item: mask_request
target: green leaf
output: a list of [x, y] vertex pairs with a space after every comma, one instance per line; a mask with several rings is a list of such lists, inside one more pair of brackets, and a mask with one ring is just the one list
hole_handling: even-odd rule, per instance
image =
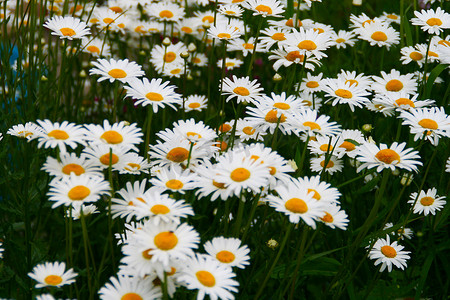
[[445, 64], [440, 64], [434, 68], [431, 72], [427, 79], [425, 87], [424, 99], [428, 99], [430, 97], [433, 85], [436, 79], [440, 74], [443, 71], [449, 66]]
[[360, 146], [361, 144], [356, 141], [352, 139], [346, 139], [343, 141], [349, 142], [355, 145], [356, 146]]

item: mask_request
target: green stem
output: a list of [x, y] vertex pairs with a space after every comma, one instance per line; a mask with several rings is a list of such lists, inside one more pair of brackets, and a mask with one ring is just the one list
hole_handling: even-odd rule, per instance
[[259, 16], [260, 20], [258, 24], [258, 29], [257, 27], [256, 35], [255, 39], [254, 46], [251, 58], [250, 63], [247, 70], [247, 76], [251, 76], [250, 75], [253, 65], [255, 58], [256, 51], [258, 42], [258, 40], [261, 29], [264, 19], [263, 17]]
[[243, 195], [244, 193], [242, 189], [241, 191], [239, 201], [237, 217], [234, 229], [234, 235], [235, 237], [239, 237], [239, 234], [241, 227], [243, 215], [245, 203], [243, 200]]
[[254, 299], [256, 300], [260, 297], [263, 292], [266, 285], [279, 259], [280, 258], [288, 239], [293, 226], [293, 223], [289, 223], [283, 240], [278, 251], [277, 255], [273, 261], [273, 262], [266, 276], [257, 293]]
[[88, 233], [85, 221], [84, 213], [82, 208], [80, 208], [80, 216], [82, 228], [83, 241], [85, 258], [87, 276], [89, 293], [89, 299], [93, 299], [94, 294], [94, 290], [92, 288], [92, 281], [90, 272], [89, 255], [88, 245], [89, 243]]
[[297, 278], [298, 273], [301, 263], [303, 257], [305, 253], [305, 247], [308, 234], [309, 227], [305, 226], [303, 229], [302, 234], [300, 249], [298, 254], [296, 266], [294, 270], [289, 298], [289, 299], [293, 299]]
[[148, 162], [150, 161], [149, 150], [150, 136], [151, 130], [151, 126], [153, 114], [153, 107], [149, 105], [147, 113], [147, 118], [146, 123], [147, 121], [147, 126], [145, 140], [145, 146], [144, 144], [145, 149], [144, 151]]
[[249, 229], [258, 205], [259, 200], [261, 195], [261, 193], [254, 199], [253, 200], [252, 207], [250, 213], [248, 221], [247, 219], [247, 224], [245, 225], [241, 241], [242, 241], [243, 244], [245, 239], [246, 239], [248, 232]]

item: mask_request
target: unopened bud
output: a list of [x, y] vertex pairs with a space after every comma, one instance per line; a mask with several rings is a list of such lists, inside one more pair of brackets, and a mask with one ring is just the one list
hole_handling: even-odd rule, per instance
[[272, 239], [268, 240], [270, 241], [266, 241], [268, 242], [266, 243], [269, 248], [274, 249], [278, 247], [278, 242], [276, 240]]
[[169, 38], [167, 37], [163, 39], [162, 44], [167, 47], [167, 46], [171, 45], [171, 42]]
[[188, 53], [190, 52], [184, 51], [180, 54], [180, 56], [181, 58], [186, 59], [188, 58], [190, 54]]
[[404, 186], [408, 186], [412, 183], [413, 179], [413, 178], [412, 174], [409, 174], [407, 173], [402, 175], [400, 183]]
[[400, 174], [400, 170], [396, 169], [395, 168], [392, 172], [392, 173], [394, 176], [398, 176]]
[[79, 74], [79, 75], [81, 78], [85, 78], [87, 75], [85, 71], [86, 70], [81, 70]]
[[203, 23], [203, 25], [202, 25], [205, 30], [210, 28], [210, 24], [209, 21], [205, 21], [207, 22]]
[[189, 80], [193, 80], [193, 77], [189, 74], [187, 74], [186, 79]]
[[194, 43], [190, 43], [188, 46], [188, 50], [189, 52], [193, 52], [196, 51], [197, 48], [195, 44]]
[[223, 117], [224, 115], [224, 111], [222, 110], [220, 111], [219, 112], [219, 116]]
[[370, 132], [373, 128], [374, 127], [370, 124], [364, 124], [362, 127], [363, 131], [368, 132]]
[[41, 81], [46, 81], [49, 79], [44, 75], [41, 76]]
[[282, 80], [282, 76], [280, 74], [276, 73], [273, 77], [273, 80], [276, 81], [281, 81]]
[[298, 169], [297, 165], [295, 161], [291, 159], [292, 160], [288, 160], [288, 164], [291, 166], [294, 171], [296, 171]]
[[356, 6], [361, 6], [362, 4], [362, 0], [353, 0], [352, 4]]
[[144, 56], [146, 53], [144, 50], [142, 50], [139, 52], [139, 56], [140, 55]]

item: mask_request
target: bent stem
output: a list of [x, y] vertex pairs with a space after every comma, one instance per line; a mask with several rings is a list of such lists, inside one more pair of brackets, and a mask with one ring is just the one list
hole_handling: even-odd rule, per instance
[[279, 259], [280, 258], [288, 239], [292, 228], [294, 224], [289, 222], [284, 238], [281, 244], [276, 257], [275, 258], [266, 276], [257, 293], [254, 299], [257, 300], [261, 295], [264, 290], [265, 287]]

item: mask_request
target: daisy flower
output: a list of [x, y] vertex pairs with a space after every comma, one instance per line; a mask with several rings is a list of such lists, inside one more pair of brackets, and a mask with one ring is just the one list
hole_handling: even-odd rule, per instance
[[411, 19], [412, 25], [421, 26], [422, 30], [431, 34], [435, 34], [439, 35], [443, 30], [450, 28], [450, 14], [441, 9], [441, 7], [437, 7], [436, 12], [434, 9], [424, 10], [420, 12], [416, 11], [414, 13], [416, 17]]
[[106, 57], [110, 57], [111, 56], [110, 47], [104, 40], [98, 38], [94, 38], [90, 40], [86, 38], [82, 40], [81, 50], [83, 51], [83, 52], [91, 54], [93, 56], [98, 57], [102, 56]]
[[281, 28], [275, 27], [270, 27], [261, 31], [261, 35], [259, 38], [259, 45], [267, 50], [268, 50], [274, 45], [278, 43], [286, 40], [286, 34], [289, 33], [289, 30]]
[[372, 76], [374, 82], [371, 87], [374, 92], [377, 93], [386, 94], [390, 92], [404, 92], [408, 94], [415, 94], [417, 91], [417, 82], [413, 78], [415, 74], [409, 73], [405, 75], [401, 75], [399, 71], [392, 69], [389, 74], [381, 70], [382, 77]]
[[[199, 95], [195, 94], [193, 95], [189, 95], [186, 99], [184, 103], [184, 108], [186, 112], [193, 111], [201, 111], [207, 108], [208, 100], [205, 95]], [[181, 103], [180, 106], [182, 105]]]
[[237, 30], [235, 26], [227, 24], [228, 23], [216, 23], [216, 25], [211, 25], [207, 32], [208, 32], [208, 36], [215, 39], [228, 41], [229, 40], [235, 39], [242, 35], [242, 33], [238, 30]]
[[183, 42], [179, 42], [175, 44], [169, 44], [168, 46], [164, 46], [158, 45], [154, 47], [151, 52], [151, 56], [150, 61], [155, 67], [157, 71], [161, 73], [167, 69], [165, 68], [172, 69], [179, 66], [184, 64], [184, 60], [181, 58], [180, 54], [189, 50]]
[[[243, 63], [243, 61], [239, 59], [232, 58], [228, 58], [228, 56], [225, 60], [225, 66], [228, 70], [232, 70], [235, 68], [239, 68]], [[222, 68], [223, 63], [223, 59], [219, 59], [217, 63], [218, 68]]]
[[436, 211], [440, 211], [446, 203], [445, 196], [437, 196], [437, 188], [433, 188], [426, 191], [422, 190], [419, 194], [415, 192], [410, 195], [410, 200], [407, 201], [412, 205], [414, 205], [413, 210], [414, 213], [422, 214], [423, 213], [426, 217], [430, 213], [435, 216]]
[[210, 201], [214, 201], [220, 197], [224, 201], [228, 199], [233, 192], [225, 186], [225, 183], [218, 181], [217, 170], [217, 165], [212, 165], [211, 161], [205, 160], [199, 166], [195, 167], [195, 173], [198, 175], [197, 180], [198, 189], [195, 195], [201, 198], [211, 195]]
[[316, 110], [312, 110], [308, 108], [305, 108], [293, 114], [292, 118], [289, 118], [289, 121], [294, 129], [293, 130], [296, 135], [299, 135], [300, 133], [307, 132], [310, 136], [314, 135], [319, 134], [323, 136], [327, 136], [339, 134], [341, 130], [339, 125], [335, 122], [327, 122], [331, 117], [324, 115], [318, 115], [318, 112]]
[[[246, 41], [244, 40], [239, 38], [231, 40], [229, 45], [227, 49], [227, 51], [241, 51], [244, 57], [245, 57], [249, 54], [251, 54], [255, 51], [260, 53], [262, 52], [266, 52], [266, 50], [262, 48], [259, 44], [255, 45], [255, 40], [252, 36]], [[256, 50], [255, 48], [256, 45]]]
[[404, 47], [400, 49], [402, 55], [400, 59], [402, 62], [402, 64], [408, 64], [414, 61], [415, 62], [420, 66], [418, 67], [422, 67], [425, 61], [426, 53], [426, 49], [425, 52], [421, 51], [416, 45], [415, 47], [411, 46]]
[[237, 17], [235, 18], [241, 17], [244, 10], [237, 4], [223, 4], [218, 6], [218, 12], [225, 16], [230, 17]]
[[385, 239], [379, 238], [376, 242], [368, 255], [370, 259], [376, 260], [374, 264], [376, 266], [382, 264], [379, 271], [382, 272], [387, 268], [388, 272], [392, 272], [392, 265], [403, 270], [407, 266], [406, 261], [411, 257], [407, 254], [411, 253], [408, 251], [403, 251], [404, 247], [400, 245], [395, 241], [391, 243], [389, 235], [387, 235]]
[[430, 108], [412, 109], [408, 111], [402, 111], [399, 117], [403, 119], [402, 125], [409, 125], [411, 133], [414, 134], [414, 139], [415, 141], [424, 137], [428, 140], [435, 146], [437, 146], [441, 137], [450, 137], [450, 116], [447, 115], [443, 107], [439, 108], [435, 107]]
[[91, 145], [100, 144], [104, 144], [108, 145], [112, 147], [118, 147], [116, 146], [132, 149], [138, 152], [138, 149], [136, 145], [140, 144], [143, 140], [142, 138], [143, 134], [140, 128], [138, 128], [136, 123], [131, 124], [129, 125], [123, 121], [110, 125], [109, 120], [104, 120], [103, 125], [90, 124], [84, 126], [87, 130], [86, 137], [89, 141]]
[[118, 277], [112, 277], [109, 279], [110, 283], [106, 283], [98, 292], [100, 296], [100, 299], [107, 300], [132, 299], [157, 299], [162, 298], [162, 292], [160, 287], [155, 287], [149, 278], [141, 278], [124, 275], [118, 275]]
[[282, 17], [284, 12], [284, 7], [280, 1], [276, 0], [246, 0], [248, 1], [242, 3], [243, 7], [245, 8], [253, 11], [253, 16], [260, 15], [263, 17]]
[[208, 126], [203, 123], [203, 121], [197, 122], [192, 118], [188, 120], [181, 120], [173, 123], [173, 133], [169, 130], [161, 131], [156, 135], [160, 138], [165, 141], [169, 141], [178, 137], [182, 139], [197, 143], [203, 144], [207, 144], [213, 141], [217, 136], [216, 132]]
[[349, 83], [351, 86], [355, 86], [366, 90], [370, 90], [370, 87], [373, 82], [371, 76], [366, 76], [362, 73], [358, 74], [354, 71], [350, 72], [350, 71], [341, 70], [341, 72], [336, 76], [340, 79], [345, 81], [345, 84]]
[[417, 108], [425, 107], [430, 106], [435, 104], [435, 100], [417, 100], [419, 93], [412, 96], [410, 94], [403, 92], [397, 93], [388, 93], [384, 95], [382, 94], [377, 94], [372, 100], [375, 105], [380, 105], [384, 107], [383, 110], [389, 110], [408, 111]]
[[[321, 173], [323, 170], [331, 175], [335, 173], [336, 172], [341, 172], [344, 166], [342, 160], [341, 160], [336, 157], [332, 155], [327, 157], [326, 159], [325, 155], [324, 155], [316, 158], [311, 158], [310, 164], [310, 168], [313, 172], [317, 172]], [[325, 165], [326, 162], [326, 167]]]
[[[323, 78], [323, 73], [319, 73], [318, 75], [312, 75], [309, 71], [304, 79], [303, 77], [300, 87], [300, 91], [307, 93], [313, 93], [321, 91], [323, 87], [323, 83], [322, 76]], [[296, 86], [296, 90], [297, 88], [299, 86]]]
[[447, 160], [445, 168], [446, 168], [445, 171], [445, 172], [450, 173], [450, 156]]
[[296, 64], [303, 65], [304, 63], [305, 68], [314, 71], [316, 65], [320, 66], [321, 64], [316, 58], [312, 57], [307, 57], [306, 63], [304, 62], [305, 56], [299, 50], [287, 51], [284, 46], [283, 46], [278, 49], [271, 52], [271, 55], [269, 55], [269, 60], [276, 60], [273, 67], [276, 72], [281, 66], [288, 67], [295, 63]]
[[153, 110], [154, 114], [158, 112], [158, 108], [164, 108], [165, 104], [169, 106], [176, 110], [176, 106], [173, 104], [180, 104], [181, 100], [181, 95], [175, 92], [175, 86], [171, 85], [169, 81], [162, 83], [162, 78], [155, 79], [155, 78], [150, 81], [146, 78], [143, 78], [142, 81], [139, 79], [135, 79], [128, 82], [129, 86], [124, 86], [127, 91], [127, 96], [137, 100], [134, 104], [136, 106], [140, 104], [143, 106], [152, 105]]
[[332, 105], [336, 107], [336, 104], [348, 104], [352, 112], [354, 112], [354, 105], [361, 108], [364, 103], [370, 100], [366, 97], [371, 94], [365, 90], [364, 87], [354, 84], [353, 84], [347, 80], [339, 79], [324, 79], [324, 85], [322, 89], [326, 94], [325, 95], [333, 100]]
[[298, 185], [306, 189], [308, 193], [313, 193], [312, 197], [316, 200], [326, 203], [332, 203], [339, 204], [339, 198], [341, 195], [337, 188], [331, 187], [331, 184], [325, 182], [320, 180], [320, 176], [315, 176], [309, 177], [305, 176], [304, 178], [297, 178]]
[[153, 186], [160, 188], [164, 191], [178, 192], [184, 194], [186, 190], [191, 190], [196, 188], [196, 175], [189, 170], [183, 170], [180, 166], [174, 165], [172, 166], [164, 167], [158, 170], [155, 177], [153, 177], [150, 181]]
[[247, 114], [250, 116], [245, 119], [254, 125], [252, 126], [261, 131], [265, 132], [268, 130], [272, 135], [277, 128], [284, 134], [290, 134], [292, 131], [292, 126], [287, 120], [289, 115], [287, 115], [280, 111], [271, 107], [259, 104], [257, 107], [253, 107], [247, 106]]
[[195, 215], [192, 207], [183, 200], [174, 200], [165, 194], [161, 194], [159, 188], [152, 188], [146, 192], [143, 199], [145, 201], [136, 201], [135, 208], [137, 219], [147, 218], [157, 226], [162, 222], [168, 223], [181, 224], [180, 219]]
[[77, 176], [84, 174], [88, 175], [92, 177], [103, 177], [102, 169], [89, 160], [84, 156], [77, 157], [76, 153], [60, 153], [59, 160], [52, 157], [48, 155], [46, 162], [41, 169], [48, 173], [52, 176], [56, 176], [58, 178], [71, 176], [69, 175], [73, 173]]
[[90, 29], [88, 28], [86, 23], [77, 18], [70, 16], [60, 17], [62, 16], [55, 16], [47, 21], [43, 26], [51, 30], [52, 30], [52, 35], [60, 36], [60, 39], [67, 39], [71, 40], [76, 39], [81, 39], [86, 36], [90, 34]]
[[153, 159], [152, 164], [153, 166], [159, 165], [162, 167], [168, 165], [180, 164], [186, 168], [188, 160], [191, 166], [197, 164], [200, 159], [205, 157], [212, 153], [210, 147], [205, 147], [197, 143], [193, 143], [193, 147], [189, 140], [181, 139], [178, 140], [174, 140], [163, 142], [158, 141], [156, 145], [150, 145], [150, 149], [149, 153], [151, 158]]
[[51, 147], [52, 148], [58, 147], [62, 153], [66, 153], [66, 145], [73, 149], [77, 148], [78, 144], [86, 145], [86, 137], [85, 135], [86, 131], [79, 125], [65, 121], [61, 123], [61, 124], [57, 122], [53, 123], [49, 120], [37, 120], [37, 122], [42, 127], [32, 137], [38, 139], [38, 148], [42, 147], [47, 148]]
[[154, 263], [160, 263], [165, 266], [169, 266], [169, 261], [176, 259], [186, 260], [190, 256], [194, 256], [193, 249], [196, 249], [200, 240], [199, 235], [192, 226], [185, 224], [187, 223], [178, 224], [171, 222], [170, 223], [160, 222], [157, 227], [153, 222], [146, 222], [143, 228], [134, 235], [137, 242], [151, 250], [148, 251], [148, 255], [152, 255], [150, 261]]
[[370, 42], [371, 47], [376, 45], [380, 47], [386, 46], [388, 50], [392, 46], [400, 43], [400, 34], [393, 28], [387, 23], [378, 21], [373, 21], [367, 23], [356, 31], [361, 39]]
[[358, 173], [363, 169], [367, 168], [369, 169], [377, 167], [377, 172], [381, 172], [384, 168], [388, 168], [393, 171], [397, 168], [418, 172], [417, 167], [422, 165], [421, 161], [415, 160], [420, 158], [417, 151], [415, 151], [411, 148], [405, 149], [406, 143], [399, 144], [395, 142], [388, 148], [386, 144], [380, 144], [380, 147], [371, 143], [364, 143], [358, 147], [357, 151], [358, 151], [356, 159], [362, 163], [357, 169]]
[[118, 170], [120, 175], [121, 174], [131, 174], [138, 175], [142, 173], [144, 173], [148, 174], [151, 167], [151, 166], [147, 159], [133, 152], [131, 152], [126, 154], [122, 163], [114, 169]]
[[300, 54], [305, 55], [309, 58], [312, 56], [319, 60], [322, 58], [328, 56], [322, 52], [329, 48], [333, 44], [328, 34], [322, 34], [312, 29], [305, 30], [303, 27], [300, 27], [298, 32], [294, 27], [292, 33], [286, 35], [286, 40], [282, 42], [281, 41], [282, 45], [286, 45], [288, 51], [300, 51]]
[[301, 92], [298, 97], [299, 98], [300, 98], [305, 108], [309, 108], [309, 109], [318, 111], [322, 106], [322, 103], [323, 99], [317, 96], [313, 93], [303, 92]]
[[207, 241], [204, 245], [205, 251], [212, 257], [225, 266], [236, 267], [244, 269], [246, 265], [249, 265], [250, 256], [248, 255], [250, 251], [246, 245], [241, 245], [241, 241], [236, 238], [214, 237], [211, 241]]
[[261, 98], [263, 89], [257, 81], [257, 80], [250, 81], [249, 77], [238, 78], [233, 74], [232, 80], [228, 78], [223, 78], [223, 83], [222, 94], [227, 95], [226, 101], [227, 102], [236, 97], [237, 99], [237, 103], [244, 102], [248, 102], [253, 103]]
[[333, 31], [330, 33], [330, 37], [334, 44], [334, 45], [337, 49], [344, 48], [344, 50], [347, 46], [353, 47], [356, 41], [355, 36], [356, 35], [352, 32], [341, 30], [340, 29], [338, 33], [337, 33]]
[[301, 99], [300, 99], [294, 95], [287, 96], [285, 92], [282, 92], [280, 96], [272, 92], [270, 96], [263, 95], [258, 101], [260, 106], [265, 106], [283, 113], [287, 115], [304, 108], [304, 104]]
[[74, 221], [75, 220], [79, 220], [81, 217], [81, 213], [83, 213], [83, 216], [87, 216], [93, 214], [99, 213], [96, 206], [92, 204], [88, 205], [84, 205], [82, 204], [80, 205], [74, 206], [69, 210], [66, 213], [67, 217], [72, 217]]
[[42, 128], [40, 127], [36, 124], [32, 122], [28, 122], [25, 124], [21, 124], [13, 125], [11, 128], [10, 127], [6, 133], [10, 135], [15, 136], [20, 138], [33, 139], [43, 132]]
[[348, 217], [345, 211], [335, 204], [328, 204], [325, 208], [325, 215], [319, 219], [325, 224], [333, 229], [338, 228], [342, 230], [346, 230], [347, 225], [348, 227], [348, 221], [349, 223]]
[[365, 142], [364, 137], [361, 131], [357, 130], [344, 130], [340, 133], [339, 138], [338, 147], [344, 150], [337, 153], [338, 157], [341, 157], [345, 155], [349, 156], [351, 158], [355, 158], [357, 154], [356, 147]]
[[240, 284], [234, 279], [235, 275], [230, 267], [224, 266], [209, 256], [196, 254], [187, 260], [186, 265], [179, 278], [189, 290], [198, 290], [197, 300], [203, 300], [207, 294], [212, 299], [220, 299], [229, 300], [234, 299], [234, 295], [230, 292], [238, 292], [237, 286]]
[[310, 139], [308, 143], [308, 148], [312, 154], [319, 156], [323, 155], [328, 153], [328, 154], [340, 157], [344, 156], [339, 154], [344, 151], [344, 149], [343, 148], [335, 147], [339, 141], [337, 136], [332, 136], [328, 137], [324, 136], [316, 136], [315, 139]]
[[150, 191], [146, 191], [146, 184], [147, 180], [145, 179], [141, 181], [135, 181], [132, 185], [131, 181], [126, 183], [126, 187], [116, 192], [118, 194], [122, 197], [122, 199], [116, 198], [111, 199], [112, 203], [111, 208], [112, 218], [118, 218], [116, 217], [124, 218], [127, 223], [129, 223], [133, 217], [137, 215], [136, 203], [141, 202], [145, 203], [146, 200], [144, 199], [149, 192]]
[[323, 202], [313, 199], [313, 193], [309, 192], [299, 181], [293, 178], [291, 182], [289, 182], [285, 185], [281, 185], [275, 188], [279, 196], [268, 195], [267, 198], [270, 206], [275, 208], [276, 211], [281, 212], [288, 216], [291, 223], [298, 224], [302, 220], [309, 226], [315, 229], [316, 227], [316, 221], [325, 214]]
[[34, 267], [32, 271], [27, 275], [38, 282], [35, 286], [35, 288], [52, 287], [60, 287], [75, 282], [75, 278], [78, 274], [74, 272], [72, 268], [66, 271], [66, 266], [64, 262], [56, 262], [52, 263], [50, 262], [46, 262], [43, 264], [39, 264]]
[[263, 186], [264, 188], [268, 183], [269, 177], [270, 175], [269, 168], [263, 164], [261, 164], [261, 160], [252, 158], [243, 151], [234, 150], [219, 157], [216, 170], [217, 174], [217, 181], [225, 184], [226, 188], [233, 192], [234, 195], [239, 196], [242, 190], [250, 190], [258, 194]]
[[69, 206], [72, 205], [80, 205], [85, 203], [98, 201], [102, 195], [110, 195], [110, 187], [109, 182], [99, 177], [93, 177], [83, 174], [77, 176], [71, 173], [68, 177], [63, 177], [51, 182], [49, 191], [47, 195], [50, 201], [54, 201], [52, 208], [55, 208], [61, 205]]
[[384, 22], [391, 23], [400, 24], [401, 22], [401, 16], [394, 13], [391, 13], [383, 12], [382, 16], [380, 16], [380, 19], [386, 21]]
[[121, 32], [124, 33], [125, 23], [127, 22], [125, 14], [120, 14], [113, 11], [106, 7], [96, 7], [94, 11], [94, 17], [90, 19], [90, 22], [99, 26], [101, 30], [117, 32]]
[[[413, 230], [409, 228], [405, 228], [399, 227], [401, 228], [396, 231], [397, 232], [393, 231], [390, 233], [393, 234], [397, 235], [399, 239], [405, 239], [403, 238], [410, 239], [411, 239], [413, 235]], [[393, 223], [386, 223], [383, 229], [384, 230], [393, 227]]]
[[122, 170], [126, 165], [128, 161], [127, 157], [136, 153], [129, 152], [130, 149], [125, 147], [119, 146], [113, 148], [108, 145], [104, 144], [98, 144], [96, 145], [92, 145], [89, 147], [84, 148], [82, 153], [88, 157], [95, 165], [100, 167], [103, 169], [107, 169], [111, 165], [114, 170]]
[[154, 3], [154, 2], [147, 6], [146, 7], [146, 11], [149, 15], [154, 18], [161, 22], [176, 22], [184, 17], [184, 9], [176, 3], [170, 2], [162, 2]]
[[266, 132], [260, 130], [254, 127], [253, 126], [253, 122], [249, 121], [245, 119], [239, 119], [237, 122], [235, 135], [242, 141], [254, 140], [259, 141], [263, 141], [266, 134]]
[[89, 75], [98, 75], [102, 76], [97, 80], [100, 82], [108, 79], [111, 83], [117, 80], [123, 83], [127, 83], [131, 80], [145, 75], [144, 71], [141, 70], [141, 66], [134, 62], [129, 62], [129, 59], [121, 60], [115, 60], [111, 58], [109, 61], [105, 59], [98, 59], [97, 62], [91, 62], [96, 67], [89, 70]]

